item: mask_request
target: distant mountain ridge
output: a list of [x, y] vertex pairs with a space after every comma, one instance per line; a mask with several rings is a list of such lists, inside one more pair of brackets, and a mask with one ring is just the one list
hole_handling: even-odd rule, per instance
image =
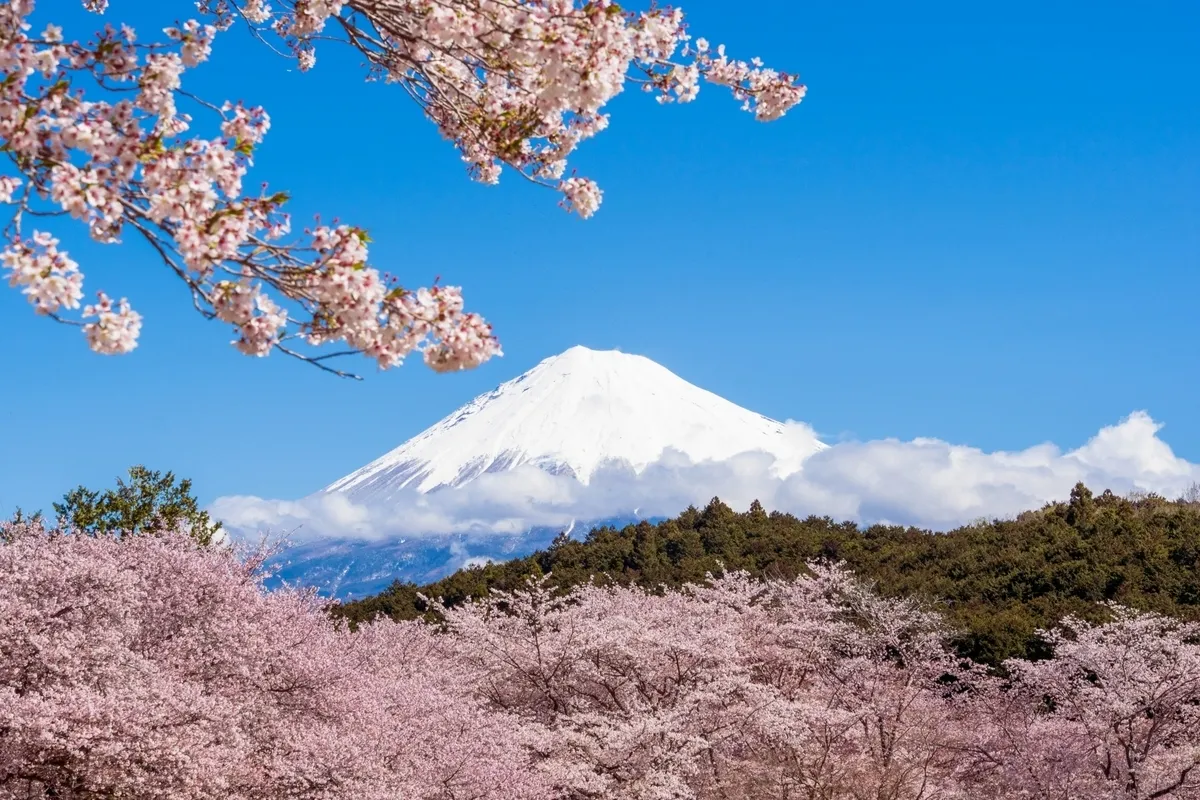
[[[591, 529], [607, 527], [620, 528], [642, 521], [635, 514], [604, 519], [581, 525], [573, 524], [566, 529], [558, 527], [535, 527], [517, 536], [472, 537], [464, 534], [377, 541], [354, 539], [327, 539], [303, 542], [290, 547], [275, 565], [277, 572], [267, 585], [276, 586], [284, 583], [314, 587], [324, 595], [344, 600], [355, 600], [382, 592], [397, 581], [422, 585], [436, 581], [460, 569], [523, 557], [547, 547], [562, 533], [581, 538]], [[660, 518], [647, 518], [656, 523]]]

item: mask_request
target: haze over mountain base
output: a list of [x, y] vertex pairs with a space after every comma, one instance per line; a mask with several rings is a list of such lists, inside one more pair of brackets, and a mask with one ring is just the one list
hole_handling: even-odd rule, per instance
[[691, 385], [644, 357], [573, 348], [475, 400], [400, 447], [315, 494], [299, 500], [271, 500], [248, 496], [219, 497], [210, 511], [236, 534], [287, 533], [294, 543], [283, 576], [344, 595], [372, 592], [396, 578], [424, 583], [472, 563], [518, 557], [545, 546], [563, 529], [585, 530], [595, 524], [668, 516], [717, 496], [738, 510], [757, 498], [767, 509], [870, 523], [885, 522], [945, 530], [982, 517], [1004, 517], [1066, 497], [1076, 482], [1122, 494], [1135, 489], [1175, 498], [1200, 479], [1200, 467], [1176, 456], [1158, 434], [1162, 426], [1140, 410], [1096, 435], [1083, 446], [1066, 452], [1049, 443], [1014, 452], [993, 452], [927, 439], [822, 444], [808, 425], [765, 418]]
[[[610, 526], [620, 528], [639, 521], [638, 517], [628, 516], [599, 520], [575, 527], [535, 527], [514, 536], [457, 534], [375, 539], [349, 539], [336, 537], [296, 538], [275, 563], [277, 573], [267, 582], [269, 587], [287, 583], [315, 587], [324, 595], [342, 600], [362, 598], [381, 592], [397, 580], [423, 585], [440, 579], [460, 569], [519, 558], [549, 547], [557, 536], [567, 531], [581, 535], [593, 527]], [[648, 518], [652, 523], [661, 518]]]

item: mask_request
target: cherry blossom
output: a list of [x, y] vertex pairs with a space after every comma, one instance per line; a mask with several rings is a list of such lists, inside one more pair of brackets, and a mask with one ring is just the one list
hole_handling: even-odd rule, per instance
[[[342, 353], [313, 354], [312, 346], [338, 342], [372, 358], [382, 368], [397, 366], [415, 352], [440, 372], [474, 367], [501, 352], [488, 324], [465, 310], [458, 287], [411, 290], [395, 285], [370, 264], [367, 232], [347, 225], [318, 225], [293, 239], [283, 192], [244, 193], [243, 182], [270, 123], [265, 110], [240, 104], [206, 108], [218, 117], [220, 137], [191, 136], [192, 117], [181, 111], [183, 75], [208, 59], [219, 27], [192, 19], [165, 30], [167, 44], [139, 44], [132, 29], [107, 27], [89, 44], [66, 40], [53, 24], [34, 37], [28, 32], [33, 0], [0, 5], [0, 133], [12, 175], [0, 176], [0, 198], [12, 211], [1, 257], [11, 286], [19, 287], [38, 313], [81, 326], [90, 348], [104, 354], [127, 353], [136, 346], [143, 319], [126, 298], [113, 299], [103, 292], [73, 320], [64, 314], [79, 308], [84, 291], [82, 270], [43, 225], [43, 217], [68, 216], [83, 223], [94, 240], [111, 245], [131, 233], [147, 242], [164, 264], [186, 283], [200, 314], [232, 325], [240, 352], [261, 357], [275, 349], [343, 375], [324, 361]], [[101, 100], [71, 89], [91, 83]], [[24, 233], [33, 218], [39, 227]], [[297, 350], [293, 340], [311, 347]]]
[[[163, 28], [165, 41], [142, 43], [129, 26], [108, 26], [89, 43], [71, 40], [53, 23], [31, 34], [34, 0], [14, 0], [0, 7], [0, 133], [11, 175], [0, 175], [0, 201], [12, 209], [3, 257], [12, 285], [21, 287], [37, 312], [83, 327], [89, 346], [101, 353], [124, 353], [136, 347], [142, 320], [126, 298], [101, 300], [85, 310], [89, 323], [63, 315], [79, 307], [84, 274], [42, 227], [26, 232], [30, 217], [66, 215], [84, 224], [94, 241], [112, 245], [131, 233], [147, 242], [158, 258], [187, 285], [199, 313], [232, 326], [238, 351], [260, 357], [277, 350], [344, 376], [327, 361], [341, 354], [365, 354], [381, 368], [395, 367], [416, 352], [437, 372], [475, 367], [502, 352], [489, 324], [464, 310], [460, 288], [446, 285], [423, 290], [403, 288], [370, 263], [367, 232], [348, 224], [319, 224], [292, 237], [285, 191], [245, 192], [243, 184], [271, 122], [265, 109], [240, 104], [211, 104], [189, 96], [183, 87], [188, 71], [207, 61], [225, 29], [247, 24], [261, 41], [280, 40], [303, 72], [316, 66], [316, 47], [339, 43], [359, 50], [369, 66], [368, 77], [398, 85], [458, 149], [472, 176], [485, 183], [497, 183], [504, 166], [562, 193], [562, 206], [586, 219], [597, 212], [604, 194], [593, 180], [566, 171], [576, 146], [608, 127], [604, 106], [630, 82], [655, 95], [661, 103], [692, 101], [702, 80], [725, 86], [758, 120], [777, 120], [806, 93], [795, 76], [727, 57], [723, 47], [692, 39], [679, 9], [625, 10], [610, 0], [207, 0], [195, 4], [201, 16]], [[84, 0], [84, 7], [99, 14], [109, 9], [107, 0]], [[191, 131], [206, 121], [216, 122], [216, 138]]]
[[[880, 599], [842, 569], [813, 564], [813, 576], [793, 582], [760, 583], [739, 572], [711, 580], [709, 585], [654, 597], [638, 589], [589, 587], [561, 597], [539, 582], [520, 593], [496, 593], [480, 603], [443, 612], [463, 659], [480, 671], [480, 690], [492, 707], [517, 714], [542, 734], [534, 748], [539, 768], [566, 797], [736, 797], [923, 798], [956, 797], [963, 787], [958, 776], [974, 719], [966, 685], [988, 686], [990, 680], [981, 670], [960, 664], [945, 647], [945, 632], [937, 618], [909, 602]], [[956, 676], [960, 690], [951, 695], [944, 688], [947, 675]]]
[[760, 121], [777, 120], [804, 97], [806, 90], [793, 75], [766, 68], [757, 57], [748, 63], [727, 58], [723, 44], [713, 52], [705, 39], [692, 41], [681, 9], [652, 7], [646, 11], [626, 10], [611, 0], [455, 0], [451, 4], [432, 0], [281, 0], [277, 13], [266, 13], [263, 3], [240, 4], [232, 0], [208, 0], [206, 6], [228, 24], [238, 15], [263, 29], [282, 36], [305, 70], [312, 66], [317, 38], [343, 38], [366, 57], [376, 78], [401, 85], [460, 152], [472, 176], [485, 183], [496, 183], [504, 164], [531, 180], [561, 190], [566, 208], [587, 218], [596, 211], [602, 195], [590, 179], [562, 177], [569, 157], [580, 143], [607, 128], [609, 117], [601, 109], [630, 83], [656, 95], [659, 103], [688, 102], [696, 98], [701, 78], [727, 88]]
[[1054, 650], [1054, 658], [1037, 662], [1011, 661], [1007, 665], [1012, 674], [1011, 686], [994, 698], [988, 716], [995, 723], [981, 730], [980, 744], [991, 785], [1019, 786], [1026, 796], [1110, 798], [1126, 800], [1200, 797], [1200, 625], [1113, 605], [1111, 621], [1101, 626], [1068, 616], [1057, 630], [1042, 633]]
[[797, 580], [759, 581], [736, 571], [672, 592], [593, 584], [562, 593], [545, 579], [450, 609], [431, 598], [439, 623], [375, 621], [352, 631], [335, 622], [319, 596], [292, 588], [266, 592], [262, 580], [265, 551], [203, 546], [175, 531], [89, 536], [23, 522], [0, 526], [0, 798], [367, 798], [571, 800], [775, 798], [962, 800], [984, 797], [1107, 800], [1195, 799], [1200, 796], [1200, 625], [1112, 606], [1103, 625], [1069, 618], [1045, 634], [1053, 656], [1037, 662], [1011, 661], [999, 675], [955, 656], [940, 617], [912, 600], [882, 597], [840, 566], [815, 563]]
[[381, 800], [396, 798], [530, 800], [550, 798], [539, 777], [527, 773], [528, 755], [505, 715], [485, 711], [464, 687], [471, 684], [465, 669], [451, 660], [435, 630], [418, 624], [377, 626], [354, 635], [334, 624], [313, 594], [296, 591], [264, 593], [253, 569], [262, 559], [237, 560], [228, 550], [201, 547], [182, 534], [117, 537], [52, 533], [22, 523], [0, 527], [0, 751], [0, 797], [238, 799], [354, 797]]

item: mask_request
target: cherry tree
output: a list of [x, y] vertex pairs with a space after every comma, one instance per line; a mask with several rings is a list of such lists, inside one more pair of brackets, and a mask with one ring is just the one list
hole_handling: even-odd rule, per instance
[[909, 601], [881, 599], [840, 568], [812, 564], [813, 575], [790, 582], [758, 582], [739, 572], [657, 597], [633, 588], [591, 586], [557, 597], [543, 582], [518, 593], [497, 593], [473, 605], [442, 611], [464, 661], [479, 670], [479, 691], [492, 707], [521, 716], [542, 733], [535, 747], [539, 768], [565, 796], [607, 798], [684, 798], [773, 797], [930, 799], [961, 797], [962, 750], [975, 723], [973, 686], [989, 680], [982, 670], [961, 663], [948, 652], [940, 620]]
[[939, 617], [911, 600], [882, 597], [839, 566], [810, 564], [811, 577], [770, 584], [764, 617], [740, 649], [757, 659], [757, 679], [771, 688], [776, 700], [755, 716], [748, 746], [752, 756], [744, 770], [749, 796], [879, 798], [926, 800], [961, 797], [962, 747], [968, 743], [977, 720], [979, 693], [988, 691], [993, 683], [986, 671], [955, 656], [947, 644], [948, 632]]
[[500, 712], [486, 710], [465, 690], [472, 682], [432, 629], [418, 624], [375, 626], [355, 634], [335, 626], [314, 595], [293, 591], [262, 592], [257, 558], [240, 561], [227, 550], [203, 547], [181, 534], [117, 537], [46, 532], [36, 525], [7, 523], [0, 532], [0, 741], [0, 798], [272, 798], [417, 798], [424, 800], [547, 798], [549, 792], [529, 770], [518, 728]]
[[[398, 85], [460, 152], [474, 179], [495, 184], [505, 166], [526, 179], [556, 189], [565, 208], [589, 218], [599, 207], [603, 193], [593, 180], [568, 172], [568, 158], [579, 144], [607, 127], [606, 103], [631, 82], [665, 103], [693, 100], [701, 80], [725, 86], [760, 121], [780, 118], [805, 95], [794, 76], [731, 58], [702, 38], [691, 38], [679, 9], [624, 10], [611, 0], [276, 0], [200, 0], [199, 17], [164, 30], [165, 40], [142, 42], [130, 27], [108, 25], [89, 42], [70, 39], [51, 21], [34, 25], [34, 0], [13, 0], [0, 7], [0, 135], [7, 170], [0, 175], [0, 199], [11, 211], [2, 258], [11, 285], [21, 289], [38, 314], [81, 327], [92, 350], [107, 354], [127, 353], [136, 346], [143, 320], [127, 301], [99, 292], [85, 305], [82, 268], [62, 247], [53, 227], [66, 216], [81, 222], [95, 241], [111, 245], [137, 236], [188, 289], [198, 313], [233, 326], [239, 351], [259, 357], [276, 350], [345, 376], [328, 359], [358, 352], [389, 369], [417, 351], [438, 372], [474, 367], [501, 351], [490, 326], [478, 314], [466, 313], [459, 287], [405, 288], [370, 263], [367, 231], [351, 224], [319, 224], [293, 236], [285, 190], [245, 191], [244, 182], [271, 121], [263, 107], [201, 100], [183, 89], [184, 73], [207, 60], [220, 34], [235, 25], [247, 25], [255, 37], [310, 70], [319, 46], [349, 46], [364, 56], [369, 77]], [[109, 0], [82, 0], [85, 8], [103, 14]]]
[[987, 715], [993, 724], [980, 728], [980, 763], [992, 781], [1026, 797], [1047, 798], [1087, 797], [1127, 800], [1200, 797], [1200, 625], [1112, 605], [1113, 620], [1099, 625], [1070, 617], [1044, 635], [1054, 649], [1054, 658], [1038, 662], [1010, 661], [1011, 686], [995, 696]]
[[492, 707], [522, 717], [538, 735], [534, 745], [539, 769], [563, 796], [606, 798], [692, 797], [695, 785], [703, 782], [719, 743], [735, 733], [759, 701], [748, 670], [737, 656], [737, 608], [698, 600], [695, 593], [675, 593], [649, 599], [641, 590], [625, 588], [587, 588], [559, 598], [544, 584], [533, 584], [520, 593], [497, 593], [476, 604], [450, 610], [443, 609], [462, 660], [479, 671], [479, 691]]
[[940, 618], [910, 600], [881, 597], [840, 567], [817, 564], [797, 580], [760, 582], [735, 572], [675, 592], [592, 585], [559, 594], [544, 581], [452, 609], [438, 607], [445, 624], [375, 622], [351, 632], [333, 621], [319, 597], [293, 589], [263, 590], [263, 554], [202, 546], [181, 533], [152, 531], [125, 537], [50, 531], [24, 521], [0, 525], [0, 798], [395, 798], [426, 800], [634, 800], [750, 798], [845, 800], [962, 800], [985, 797], [1055, 800], [1200, 799], [1200, 625], [1114, 607], [1112, 621], [1097, 625], [1070, 618], [1047, 635], [1054, 657], [1035, 662], [1011, 661], [1002, 677], [954, 656]]

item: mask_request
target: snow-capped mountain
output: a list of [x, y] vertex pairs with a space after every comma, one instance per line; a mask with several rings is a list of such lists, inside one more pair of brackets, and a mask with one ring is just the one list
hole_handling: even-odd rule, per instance
[[[416, 496], [432, 498], [443, 492], [461, 492], [481, 476], [531, 466], [586, 486], [606, 465], [632, 470], [635, 476], [667, 455], [695, 464], [725, 461], [739, 454], [756, 451], [771, 455], [776, 477], [796, 471], [807, 457], [826, 447], [805, 429], [766, 418], [691, 384], [645, 356], [574, 347], [472, 401], [407, 442], [326, 487], [313, 498], [346, 499], [357, 507], [388, 508]], [[523, 556], [548, 545], [562, 528], [531, 526], [514, 534], [474, 530], [469, 534], [395, 537], [383, 541], [348, 538], [309, 540], [291, 549], [280, 573], [285, 580], [313, 585], [344, 598], [380, 591], [395, 579], [420, 583], [435, 580], [463, 566]], [[572, 520], [573, 535], [582, 535], [599, 524], [625, 525], [641, 518], [634, 503], [593, 517]]]
[[554, 474], [567, 474], [586, 484], [600, 466], [621, 461], [639, 471], [658, 460], [668, 448], [681, 453], [694, 463], [723, 460], [747, 451], [763, 451], [775, 457], [777, 472], [794, 471], [805, 458], [826, 446], [812, 437], [798, 435], [783, 424], [743, 408], [691, 384], [646, 357], [615, 351], [597, 351], [579, 345], [545, 360], [526, 373], [477, 398], [407, 442], [325, 488], [325, 492], [343, 492], [360, 501], [383, 501], [400, 489], [413, 488], [421, 492], [461, 485], [480, 475], [531, 464]]

